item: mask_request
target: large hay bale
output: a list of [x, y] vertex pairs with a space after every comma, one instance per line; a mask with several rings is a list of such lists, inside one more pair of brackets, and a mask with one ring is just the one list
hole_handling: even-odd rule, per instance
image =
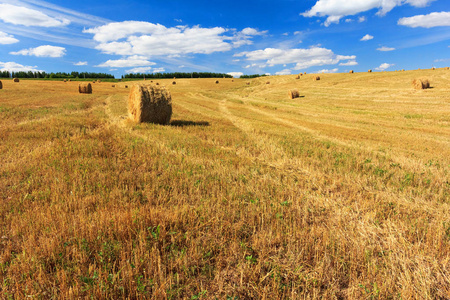
[[294, 90], [289, 90], [288, 93], [289, 99], [294, 99], [299, 97], [300, 95], [298, 90], [296, 89], [292, 89]]
[[80, 83], [79, 86], [79, 93], [90, 94], [92, 94], [92, 85], [89, 83]]
[[136, 122], [147, 122], [159, 124], [169, 124], [172, 113], [172, 101], [170, 92], [163, 87], [158, 87], [151, 85], [146, 85], [138, 84], [132, 86], [128, 100], [128, 111], [131, 119]]
[[313, 76], [313, 80], [316, 81], [320, 80], [320, 76]]
[[372, 71], [373, 70], [369, 69], [368, 72], [371, 73]]
[[13, 82], [17, 82], [17, 83], [21, 81], [17, 78], [15, 78], [14, 77]]
[[429, 79], [414, 79], [412, 83], [412, 84], [415, 89], [425, 89], [430, 88], [430, 84], [428, 80]]
[[3, 87], [1, 80], [0, 83], [0, 89], [4, 88]]

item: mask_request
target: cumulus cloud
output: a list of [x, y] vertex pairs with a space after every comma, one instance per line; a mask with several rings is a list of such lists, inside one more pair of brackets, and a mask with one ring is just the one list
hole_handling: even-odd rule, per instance
[[76, 66], [84, 66], [88, 65], [88, 62], [84, 61], [80, 61], [76, 63], [73, 64]]
[[99, 43], [96, 48], [107, 54], [126, 55], [167, 56], [176, 56], [190, 54], [210, 54], [216, 52], [224, 52], [243, 45], [251, 44], [251, 38], [256, 35], [262, 35], [267, 32], [251, 28], [246, 28], [240, 31], [220, 27], [204, 28], [197, 26], [190, 27], [184, 26], [166, 27], [160, 24], [138, 21], [125, 21], [123, 22], [114, 22], [98, 27], [83, 30], [84, 33], [90, 33], [94, 35], [93, 39]]
[[323, 25], [328, 26], [332, 23], [339, 23], [340, 19], [346, 16], [359, 14], [360, 13], [374, 9], [378, 9], [377, 15], [383, 16], [394, 8], [394, 7], [402, 5], [406, 3], [415, 7], [423, 7], [435, 0], [350, 0], [318, 0], [314, 6], [308, 11], [300, 14], [305, 17], [328, 17]]
[[336, 73], [338, 72], [338, 68], [333, 68], [335, 69], [326, 69], [320, 70], [316, 73]]
[[382, 46], [382, 47], [375, 49], [378, 51], [386, 52], [390, 51], [394, 51], [396, 49], [391, 47]]
[[19, 42], [13, 35], [10, 35], [4, 32], [0, 31], [0, 44], [6, 45], [7, 44], [11, 44]]
[[418, 15], [411, 17], [407, 17], [399, 19], [398, 24], [401, 25], [415, 28], [420, 27], [428, 28], [442, 26], [450, 26], [450, 12], [434, 12], [427, 15]]
[[97, 65], [97, 67], [110, 67], [115, 68], [134, 67], [140, 67], [156, 65], [154, 64], [156, 63], [149, 61], [147, 57], [143, 56], [133, 55], [135, 56], [132, 56], [116, 60], [109, 60], [101, 64]]
[[292, 74], [290, 69], [285, 69], [280, 71], [279, 71], [274, 74], [276, 75], [288, 75]]
[[19, 6], [8, 4], [0, 4], [0, 20], [9, 23], [16, 25], [32, 26], [47, 27], [59, 27], [69, 25], [70, 21], [66, 19], [53, 18], [37, 10], [32, 9], [21, 6]]
[[361, 23], [366, 21], [368, 19], [364, 16], [362, 16], [358, 18], [358, 22]]
[[395, 65], [393, 64], [384, 63], [379, 66], [380, 67], [375, 68], [376, 70], [383, 71]]
[[152, 67], [138, 67], [134, 68], [131, 69], [127, 70], [126, 69], [126, 73], [150, 73], [152, 69]]
[[241, 77], [239, 76], [245, 75], [241, 72], [228, 72], [227, 74], [232, 76], [236, 78]]
[[289, 50], [271, 48], [267, 48], [263, 50], [259, 50], [247, 52], [242, 52], [234, 55], [240, 57], [244, 57], [250, 61], [265, 61], [265, 64], [253, 64], [246, 67], [253, 67], [257, 66], [262, 67], [289, 64], [295, 64], [294, 69], [297, 70], [315, 66], [330, 65], [337, 64], [342, 61], [349, 60], [355, 60], [356, 56], [353, 55], [349, 56], [338, 55], [334, 54], [332, 50], [319, 47], [313, 47], [306, 49], [287, 49]]
[[26, 66], [13, 62], [0, 62], [0, 71], [5, 71], [18, 72], [22, 71], [26, 72], [31, 71], [43, 71], [37, 69], [37, 66]]
[[338, 64], [341, 66], [351, 66], [358, 65], [358, 62], [354, 61], [349, 61], [347, 62]]
[[10, 54], [15, 55], [35, 56], [38, 57], [54, 57], [52, 58], [60, 57], [64, 56], [66, 53], [66, 49], [63, 47], [52, 46], [48, 45], [43, 45], [45, 46], [40, 46], [35, 48], [25, 49], [15, 52], [10, 52]]
[[374, 37], [372, 35], [366, 34], [365, 36], [360, 39], [360, 41], [368, 41], [373, 39]]

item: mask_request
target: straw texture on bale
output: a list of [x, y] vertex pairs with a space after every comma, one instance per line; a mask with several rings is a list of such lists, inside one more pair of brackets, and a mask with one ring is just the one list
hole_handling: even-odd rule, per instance
[[429, 79], [414, 79], [412, 83], [412, 84], [415, 89], [425, 89], [430, 88], [430, 84], [428, 80]]
[[92, 92], [92, 87], [90, 83], [80, 83], [79, 86], [79, 93], [91, 94]]
[[3, 88], [2, 83], [0, 80], [0, 89], [2, 89]]
[[313, 80], [316, 81], [320, 80], [320, 76], [313, 76]]
[[17, 78], [15, 78], [14, 77], [13, 82], [19, 82], [21, 81]]
[[296, 89], [292, 89], [294, 90], [289, 90], [288, 94], [289, 98], [290, 99], [294, 99], [299, 97], [300, 95], [298, 90]]
[[158, 87], [151, 85], [133, 85], [130, 92], [128, 100], [128, 111], [131, 119], [136, 122], [146, 122], [165, 125], [165, 124], [169, 124], [172, 113], [172, 101], [170, 92], [163, 87]]

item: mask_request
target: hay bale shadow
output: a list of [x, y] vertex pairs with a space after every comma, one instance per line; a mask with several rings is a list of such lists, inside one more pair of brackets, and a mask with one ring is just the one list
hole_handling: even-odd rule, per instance
[[183, 120], [174, 120], [170, 122], [170, 126], [179, 127], [196, 126], [210, 126], [210, 123], [208, 122], [202, 121], [198, 122]]

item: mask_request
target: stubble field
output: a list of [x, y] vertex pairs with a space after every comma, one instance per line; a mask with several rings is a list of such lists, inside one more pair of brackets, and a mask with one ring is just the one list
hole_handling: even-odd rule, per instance
[[[134, 124], [127, 119], [126, 101], [131, 83], [94, 83], [92, 95], [78, 94], [77, 82], [22, 81], [3, 80], [0, 99], [0, 294], [5, 298], [62, 299], [83, 298], [106, 299], [408, 299], [450, 299], [450, 71], [442, 69], [393, 72], [342, 74], [320, 74], [321, 81], [313, 81], [309, 73], [296, 80], [294, 75], [269, 77], [249, 80], [237, 79], [195, 79], [155, 80], [171, 90], [174, 110], [171, 125]], [[413, 90], [411, 80], [421, 77], [429, 78], [432, 88], [427, 90]], [[288, 100], [287, 91], [298, 87], [301, 98]]]

